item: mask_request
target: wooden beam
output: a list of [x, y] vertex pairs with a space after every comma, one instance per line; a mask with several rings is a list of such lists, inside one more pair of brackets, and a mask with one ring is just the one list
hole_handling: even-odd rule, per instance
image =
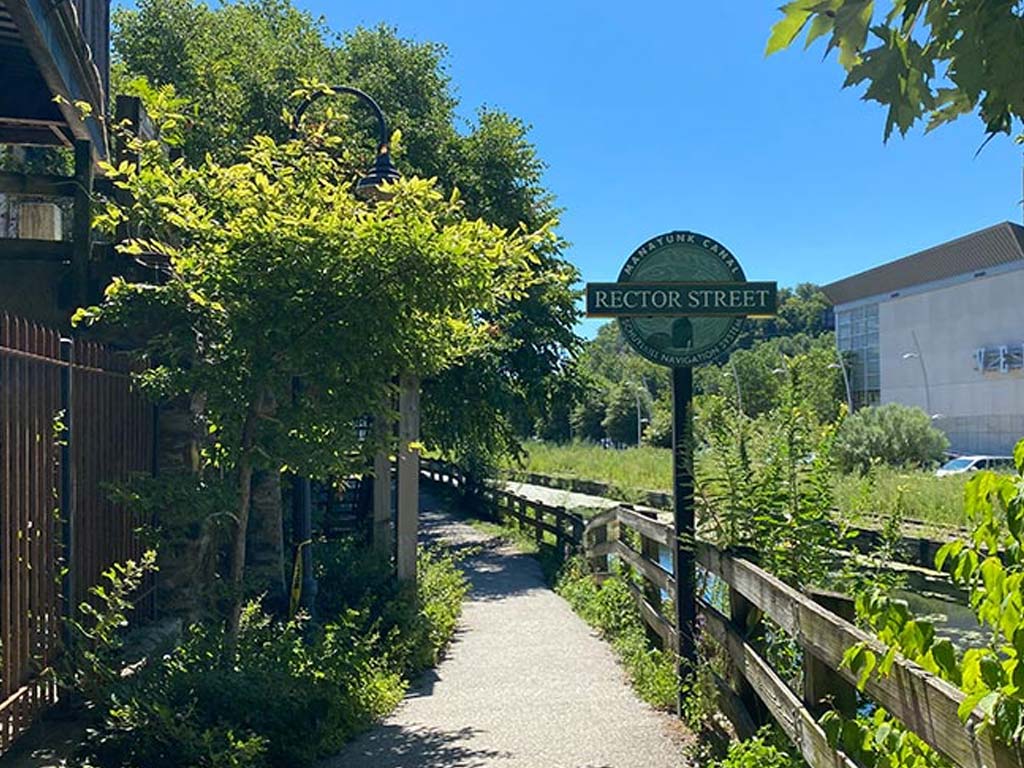
[[[950, 684], [902, 657], [898, 657], [888, 676], [870, 675], [863, 690], [874, 701], [885, 708], [924, 741], [958, 765], [967, 768], [1019, 768], [1024, 762], [1005, 745], [997, 741], [990, 729], [978, 730], [984, 716], [977, 710], [965, 725], [956, 713], [965, 695]], [[698, 562], [721, 578], [795, 638], [801, 646], [850, 682], [857, 683], [858, 676], [848, 669], [839, 669], [844, 654], [851, 647], [863, 642], [880, 659], [887, 650], [877, 639], [835, 615], [772, 575], [746, 560], [735, 558], [704, 542], [698, 542]]]
[[733, 630], [726, 618], [701, 600], [698, 604], [709, 634], [727, 650], [732, 661], [737, 665], [781, 728], [798, 748], [811, 768], [859, 768], [847, 756], [831, 747], [825, 734], [813, 716], [765, 660]]
[[75, 182], [72, 231], [72, 252], [73, 298], [78, 307], [86, 306], [89, 301], [89, 263], [92, 253], [92, 195], [93, 179], [92, 150], [89, 140], [76, 140], [75, 145]]
[[[106, 158], [107, 137], [104, 123], [96, 119], [105, 115], [107, 108], [104, 86], [93, 63], [81, 29], [77, 23], [75, 10], [67, 3], [52, 4], [46, 0], [4, 0], [5, 5], [52, 96], [61, 96], [63, 101], [57, 105], [75, 138], [90, 141], [96, 160]], [[83, 119], [75, 105], [75, 101], [85, 101], [93, 107], [94, 118]]]
[[670, 522], [662, 522], [656, 519], [625, 507], [618, 507], [615, 511], [619, 523], [635, 530], [643, 536], [664, 546], [671, 547], [674, 543], [673, 527]]
[[32, 195], [62, 197], [73, 197], [75, 193], [76, 178], [55, 175], [33, 174], [28, 174], [4, 171], [0, 171], [0, 193], [18, 195]]
[[649, 561], [627, 545], [621, 539], [611, 542], [611, 552], [639, 571], [649, 580], [662, 589], [666, 590], [671, 596], [675, 596], [676, 583], [674, 577], [658, 565]]
[[18, 261], [59, 263], [68, 262], [71, 258], [71, 243], [63, 241], [5, 238], [0, 238], [0, 262], [14, 262]]

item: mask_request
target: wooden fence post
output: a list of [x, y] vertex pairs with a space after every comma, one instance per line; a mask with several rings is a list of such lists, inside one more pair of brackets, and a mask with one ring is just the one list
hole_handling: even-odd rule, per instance
[[[662, 601], [660, 587], [645, 576], [643, 580], [643, 593], [646, 600], [656, 612], [661, 613]], [[648, 561], [660, 565], [660, 544], [641, 533], [641, 554]], [[658, 648], [663, 648], [663, 641], [661, 635], [655, 631], [653, 627], [645, 623], [649, 640]]]
[[[598, 573], [608, 573], [609, 569], [609, 562], [607, 554], [602, 554], [591, 559], [591, 564], [594, 571]], [[608, 525], [600, 525], [593, 530], [593, 543], [595, 547], [608, 542]]]
[[[761, 611], [735, 589], [730, 587], [729, 592], [730, 619], [734, 629], [752, 645], [759, 646], [762, 639], [764, 630]], [[763, 704], [743, 673], [734, 669], [734, 685], [739, 699], [753, 723], [758, 726], [765, 724], [767, 719]]]
[[[805, 649], [803, 664], [803, 699], [809, 710], [818, 717], [829, 708], [834, 708], [847, 717], [855, 717], [857, 708], [857, 692], [855, 687], [847, 681], [831, 666], [819, 660]], [[832, 613], [851, 622], [855, 621], [855, 606], [851, 597], [839, 593], [822, 590], [811, 591], [810, 597], [817, 603]]]

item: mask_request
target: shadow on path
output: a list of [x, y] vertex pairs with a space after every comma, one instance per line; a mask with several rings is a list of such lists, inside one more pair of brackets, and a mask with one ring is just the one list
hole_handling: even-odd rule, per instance
[[502, 760], [508, 760], [511, 755], [492, 749], [473, 748], [466, 745], [478, 733], [472, 728], [467, 726], [455, 731], [448, 731], [425, 727], [408, 728], [397, 724], [385, 724], [361, 741], [359, 750], [349, 754], [350, 759], [369, 758], [375, 768], [409, 768], [413, 766], [424, 768], [477, 768], [483, 766], [500, 765]]
[[677, 720], [642, 703], [630, 688], [610, 648], [546, 586], [537, 560], [482, 532], [442, 509], [443, 504], [428, 492], [421, 498], [421, 541], [467, 551], [463, 566], [472, 587], [454, 641], [442, 662], [413, 684], [401, 706], [381, 725], [357, 738], [340, 754], [322, 763], [321, 768], [650, 768], [678, 768], [684, 764], [682, 736]]

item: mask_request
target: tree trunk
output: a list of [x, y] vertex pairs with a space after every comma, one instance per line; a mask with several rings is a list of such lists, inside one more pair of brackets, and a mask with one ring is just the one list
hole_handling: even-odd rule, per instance
[[238, 469], [238, 485], [239, 491], [237, 517], [230, 577], [231, 581], [233, 602], [228, 624], [229, 640], [230, 645], [235, 646], [237, 640], [244, 597], [243, 585], [246, 562], [246, 548], [252, 488], [252, 453], [256, 420], [255, 409], [251, 408], [243, 425], [240, 455]]
[[248, 535], [248, 556], [250, 575], [256, 589], [267, 592], [268, 607], [279, 610], [287, 607], [287, 592], [285, 579], [283, 521], [281, 486], [281, 473], [275, 469], [254, 471], [251, 504], [251, 517]]

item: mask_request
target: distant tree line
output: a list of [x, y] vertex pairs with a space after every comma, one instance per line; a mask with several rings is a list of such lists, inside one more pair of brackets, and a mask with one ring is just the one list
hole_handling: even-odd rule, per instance
[[[734, 348], [713, 363], [697, 369], [695, 382], [698, 398], [702, 395], [719, 395], [733, 402], [749, 416], [756, 416], [779, 405], [783, 384], [780, 374], [785, 357], [808, 355], [815, 372], [811, 392], [812, 404], [822, 420], [834, 418], [846, 397], [829, 318], [830, 302], [817, 285], [807, 283], [779, 290], [779, 314], [770, 320], [748, 321]], [[651, 363], [637, 354], [621, 335], [617, 322], [602, 325], [594, 339], [585, 342], [575, 365], [573, 399], [564, 399], [558, 409], [553, 409], [537, 424], [536, 437], [553, 441], [584, 440], [636, 445], [639, 419], [641, 442], [662, 447], [671, 444], [671, 381], [669, 369]]]

